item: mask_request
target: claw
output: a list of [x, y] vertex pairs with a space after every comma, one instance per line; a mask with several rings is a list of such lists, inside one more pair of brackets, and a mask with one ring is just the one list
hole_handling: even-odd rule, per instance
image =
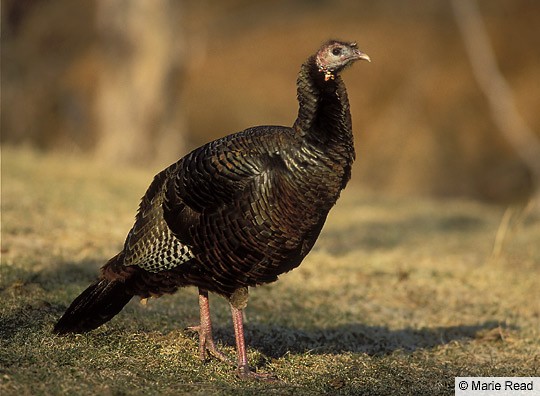
[[[236, 373], [239, 378], [245, 380], [278, 381], [277, 377], [270, 374], [262, 373], [258, 373], [252, 370], [247, 363], [247, 356], [244, 337], [242, 310], [247, 302], [247, 289], [234, 294], [230, 304], [235, 334], [237, 355], [237, 368]], [[191, 326], [186, 329], [197, 332], [199, 336], [199, 357], [203, 362], [207, 360], [209, 354], [230, 365], [236, 365], [230, 359], [217, 348], [213, 339], [208, 297], [208, 292], [203, 289], [199, 289], [200, 324], [196, 326]]]
[[237, 375], [240, 379], [245, 380], [254, 380], [270, 382], [277, 382], [279, 381], [277, 377], [271, 374], [267, 373], [258, 373], [254, 371], [248, 366], [241, 366], [237, 368]]

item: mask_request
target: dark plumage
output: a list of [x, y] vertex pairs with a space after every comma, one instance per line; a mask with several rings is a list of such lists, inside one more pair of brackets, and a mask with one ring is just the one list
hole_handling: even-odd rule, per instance
[[299, 109], [298, 117], [292, 128], [280, 126], [257, 126], [211, 142], [193, 151], [157, 175], [142, 199], [135, 223], [126, 240], [123, 250], [103, 266], [100, 278], [76, 299], [55, 326], [54, 332], [58, 334], [89, 331], [112, 319], [134, 295], [144, 298], [175, 292], [179, 286], [198, 286], [202, 323], [196, 327], [200, 336], [200, 356], [204, 359], [208, 350], [219, 358], [226, 359], [215, 347], [212, 336], [207, 292], [219, 293], [230, 301], [237, 343], [239, 376], [256, 376], [248, 367], [243, 336], [242, 311], [247, 303], [247, 287], [276, 281], [278, 276], [298, 266], [314, 245], [329, 212], [350, 178], [351, 166], [355, 157], [349, 107], [345, 86], [338, 72], [358, 59], [370, 60], [368, 56], [359, 51], [355, 43], [328, 41], [302, 65], [297, 82]]

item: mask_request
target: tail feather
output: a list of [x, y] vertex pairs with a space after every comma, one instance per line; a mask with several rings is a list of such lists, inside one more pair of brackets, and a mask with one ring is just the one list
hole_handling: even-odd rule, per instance
[[60, 335], [71, 333], [81, 333], [90, 331], [100, 326], [108, 321], [121, 311], [124, 306], [130, 301], [133, 295], [127, 291], [124, 283], [117, 280], [112, 280], [100, 279], [91, 285], [73, 301], [64, 314], [55, 325], [53, 332]]

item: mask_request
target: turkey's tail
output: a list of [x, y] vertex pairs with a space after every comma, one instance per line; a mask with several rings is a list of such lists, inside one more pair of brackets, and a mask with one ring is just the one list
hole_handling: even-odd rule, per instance
[[55, 325], [53, 332], [60, 335], [70, 333], [80, 333], [87, 332], [96, 328], [107, 322], [120, 312], [125, 305], [129, 302], [133, 295], [127, 291], [124, 282], [117, 280], [100, 279], [91, 285], [75, 299], [63, 315]]

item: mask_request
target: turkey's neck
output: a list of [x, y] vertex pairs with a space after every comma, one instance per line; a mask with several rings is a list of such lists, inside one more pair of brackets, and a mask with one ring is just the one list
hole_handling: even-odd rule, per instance
[[349, 104], [345, 86], [340, 76], [336, 74], [335, 79], [324, 81], [324, 75], [317, 70], [312, 57], [301, 68], [297, 82], [297, 93], [299, 105], [298, 117], [293, 127], [310, 142], [317, 145], [321, 145], [327, 149], [335, 149], [343, 153], [351, 162], [354, 158], [352, 127]]

